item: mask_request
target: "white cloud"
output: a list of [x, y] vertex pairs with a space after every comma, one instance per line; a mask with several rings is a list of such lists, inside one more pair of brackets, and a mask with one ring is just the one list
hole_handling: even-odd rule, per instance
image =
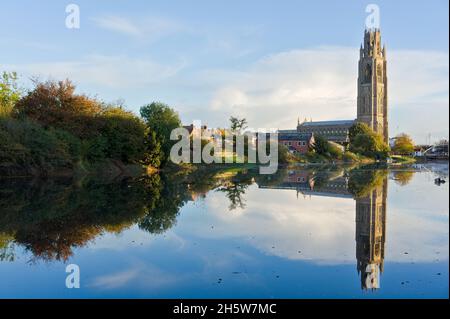
[[[354, 48], [336, 47], [320, 47], [278, 53], [262, 59], [251, 65], [233, 72], [229, 70], [209, 70], [202, 73], [199, 77], [209, 84], [216, 82], [217, 86], [208, 107], [217, 112], [237, 114], [246, 117], [254, 127], [270, 127], [291, 128], [295, 126], [297, 117], [317, 120], [338, 119], [352, 119], [356, 117], [357, 74], [358, 50]], [[397, 50], [388, 53], [388, 75], [391, 134], [398, 133], [397, 127], [409, 129], [408, 133], [412, 133], [415, 138], [424, 138], [423, 133], [421, 120], [422, 116], [409, 117], [411, 113], [427, 115], [429, 130], [433, 129], [429, 124], [437, 121], [438, 127], [447, 126], [443, 133], [448, 135], [448, 90], [448, 52]]]
[[14, 70], [23, 75], [30, 76], [48, 77], [58, 79], [70, 78], [71, 80], [84, 85], [93, 85], [99, 87], [114, 88], [124, 90], [130, 88], [144, 88], [149, 85], [159, 84], [167, 79], [175, 76], [185, 65], [185, 61], [180, 61], [171, 65], [163, 65], [146, 58], [133, 58], [126, 56], [115, 56], [91, 55], [79, 60], [71, 61], [10, 65], [4, 67], [8, 70]]
[[130, 21], [124, 18], [116, 16], [103, 16], [92, 19], [99, 27], [109, 30], [133, 36], [142, 36], [142, 30], [138, 26], [134, 24]]
[[106, 30], [118, 33], [141, 40], [149, 40], [153, 41], [165, 36], [167, 36], [179, 32], [187, 31], [187, 28], [183, 26], [178, 22], [167, 18], [152, 16], [140, 17], [132, 19], [114, 15], [105, 15], [92, 18], [92, 21], [99, 27]]
[[[23, 75], [37, 75], [59, 79], [69, 77], [89, 91], [111, 99], [117, 98], [117, 94], [137, 105], [146, 102], [150, 93], [152, 97], [161, 98], [174, 106], [185, 121], [199, 119], [211, 126], [225, 126], [230, 115], [245, 116], [252, 128], [294, 128], [298, 117], [316, 120], [351, 119], [356, 117], [357, 74], [358, 48], [324, 46], [316, 48], [295, 50], [273, 54], [238, 68], [211, 69], [193, 59], [192, 64], [196, 68], [181, 72], [188, 68], [185, 59], [179, 59], [174, 62], [161, 63], [147, 57], [136, 58], [125, 55], [91, 55], [72, 61], [9, 65], [3, 68], [17, 71]], [[448, 136], [449, 92], [448, 53], [432, 51], [396, 50], [388, 52], [388, 83], [390, 134], [394, 135], [403, 132], [409, 133], [418, 142], [423, 143], [430, 133], [433, 140]], [[122, 30], [129, 33], [148, 34], [138, 24], [122, 23]], [[154, 23], [154, 30], [171, 30], [164, 27], [165, 23]], [[110, 23], [120, 21], [112, 19]]]

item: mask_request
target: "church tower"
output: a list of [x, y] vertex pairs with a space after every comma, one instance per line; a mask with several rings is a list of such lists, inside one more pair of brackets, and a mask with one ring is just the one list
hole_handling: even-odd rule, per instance
[[389, 137], [388, 133], [387, 106], [387, 87], [386, 56], [386, 48], [381, 46], [381, 36], [379, 28], [378, 29], [365, 30], [364, 39], [364, 43], [360, 49], [360, 54], [358, 74], [357, 118], [357, 122], [365, 123], [375, 131], [383, 136], [386, 143], [388, 143]]

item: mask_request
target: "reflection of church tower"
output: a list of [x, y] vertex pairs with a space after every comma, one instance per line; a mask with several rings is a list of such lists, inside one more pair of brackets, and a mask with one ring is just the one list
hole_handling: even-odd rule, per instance
[[388, 126], [387, 113], [388, 109], [387, 102], [387, 88], [386, 51], [385, 47], [381, 45], [381, 37], [379, 29], [375, 30], [365, 30], [364, 43], [360, 50], [360, 55], [358, 77], [357, 117], [358, 122], [366, 123], [370, 127], [376, 132], [383, 136], [386, 143], [388, 142]]
[[383, 272], [384, 252], [386, 233], [386, 210], [387, 188], [387, 178], [385, 178], [382, 184], [375, 188], [366, 196], [356, 199], [356, 246], [357, 270], [361, 277], [361, 287], [364, 289], [376, 289], [380, 287], [380, 272]]

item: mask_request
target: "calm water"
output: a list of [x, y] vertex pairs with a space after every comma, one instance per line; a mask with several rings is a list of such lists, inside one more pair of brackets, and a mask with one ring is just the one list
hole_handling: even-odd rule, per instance
[[[448, 182], [437, 186], [434, 179], [439, 176], [448, 180], [448, 165], [393, 168], [300, 168], [280, 170], [275, 176], [259, 176], [253, 171], [222, 174], [205, 173], [194, 176], [154, 176], [145, 179], [110, 182], [89, 180], [75, 181], [60, 180], [54, 181], [4, 180], [0, 182], [0, 297], [44, 297], [71, 298], [75, 297], [176, 298], [212, 297], [267, 298], [448, 298], [449, 206]], [[67, 289], [65, 266], [76, 263], [81, 269], [81, 289]]]

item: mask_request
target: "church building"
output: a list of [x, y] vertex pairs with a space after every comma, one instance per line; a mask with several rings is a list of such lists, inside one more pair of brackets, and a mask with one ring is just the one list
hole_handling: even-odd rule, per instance
[[357, 91], [357, 118], [352, 120], [310, 121], [298, 122], [297, 128], [293, 130], [279, 130], [278, 135], [279, 141], [282, 142], [293, 139], [294, 132], [297, 132], [299, 140], [305, 134], [321, 135], [330, 141], [345, 145], [349, 143], [349, 130], [351, 126], [357, 122], [366, 124], [376, 132], [383, 136], [385, 143], [389, 142], [387, 112], [387, 75], [386, 48], [381, 43], [381, 34], [379, 29], [364, 30], [364, 42], [361, 46], [358, 68]]

